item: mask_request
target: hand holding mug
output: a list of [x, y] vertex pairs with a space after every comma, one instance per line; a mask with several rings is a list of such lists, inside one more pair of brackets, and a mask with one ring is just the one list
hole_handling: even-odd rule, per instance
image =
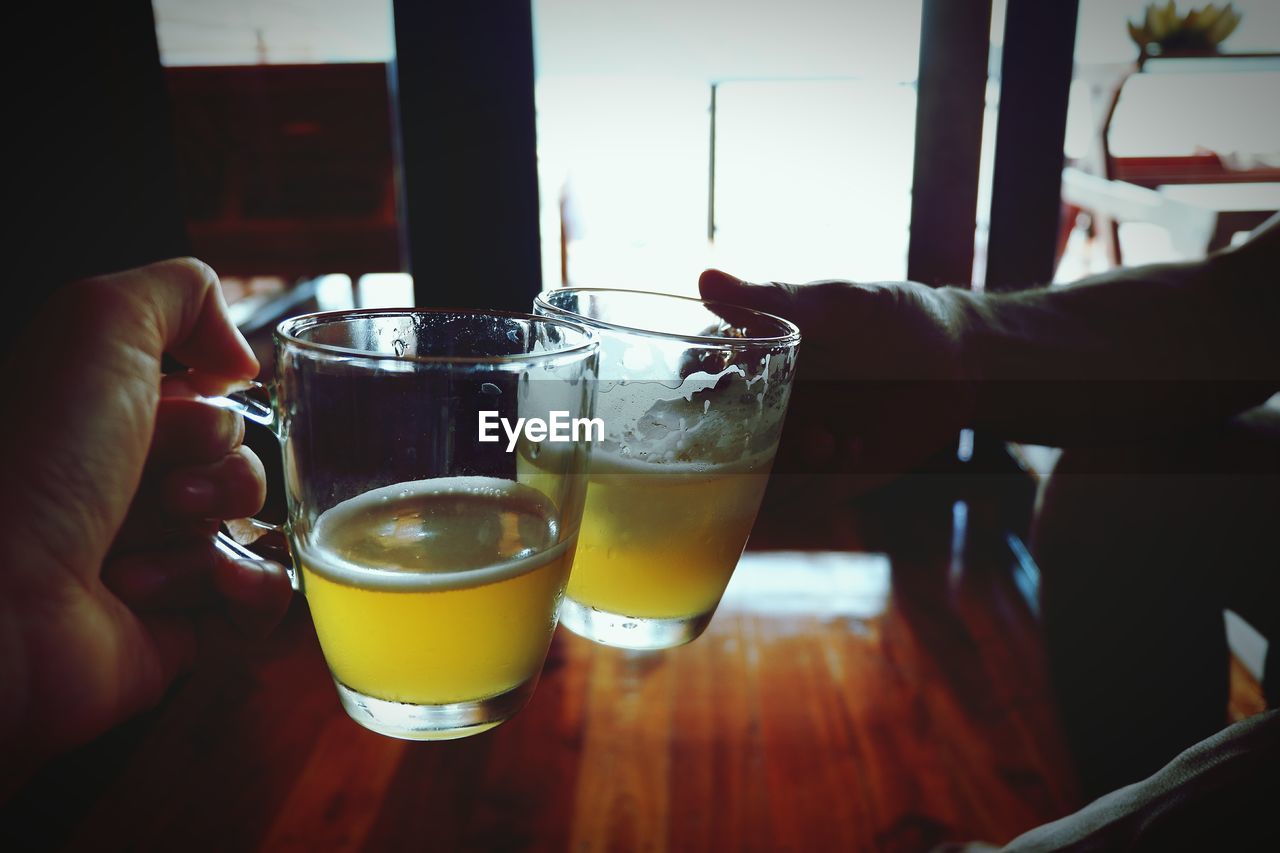
[[[197, 402], [197, 386], [256, 375], [258, 362], [228, 318], [215, 275], [206, 265], [186, 258], [70, 284], [53, 297], [12, 350], [8, 373], [14, 380], [20, 408], [10, 414], [10, 434], [3, 446], [3, 558], [0, 562], [0, 742], [6, 766], [18, 773], [52, 754], [88, 740], [135, 713], [158, 702], [175, 676], [193, 664], [201, 636], [228, 619], [258, 630], [281, 618], [291, 595], [283, 570], [274, 564], [229, 560], [212, 546], [216, 520], [256, 510], [264, 495], [261, 466], [241, 444], [242, 424], [238, 416]], [[196, 371], [186, 377], [162, 377], [161, 358], [168, 352]]]

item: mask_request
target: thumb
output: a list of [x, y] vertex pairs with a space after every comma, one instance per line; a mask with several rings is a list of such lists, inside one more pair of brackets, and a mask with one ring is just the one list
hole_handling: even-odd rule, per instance
[[205, 264], [192, 258], [181, 258], [161, 262], [112, 276], [135, 300], [135, 317], [154, 336], [142, 339], [153, 357], [167, 351], [191, 368], [223, 376], [251, 378], [258, 372], [259, 366], [251, 348], [230, 320], [216, 274]]
[[721, 270], [707, 269], [699, 276], [699, 290], [703, 300], [718, 301], [784, 316], [788, 316], [795, 299], [795, 289], [793, 285], [775, 282], [755, 283], [747, 282]]

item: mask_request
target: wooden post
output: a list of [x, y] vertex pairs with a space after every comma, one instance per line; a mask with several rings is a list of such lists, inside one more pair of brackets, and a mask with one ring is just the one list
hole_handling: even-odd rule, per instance
[[908, 278], [932, 285], [968, 285], [972, 279], [979, 167], [988, 60], [991, 0], [924, 0], [918, 81], [917, 115], [908, 260]]
[[395, 82], [400, 137], [401, 220], [418, 306], [461, 306], [528, 311], [541, 285], [537, 172], [536, 168], [532, 18], [529, 0], [494, 0], [484, 3], [427, 3], [416, 0], [394, 0], [396, 45]]

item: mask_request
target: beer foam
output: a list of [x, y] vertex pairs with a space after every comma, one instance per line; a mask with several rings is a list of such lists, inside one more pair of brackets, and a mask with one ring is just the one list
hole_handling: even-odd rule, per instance
[[[431, 592], [482, 586], [532, 572], [562, 558], [576, 542], [577, 531], [562, 537], [553, 503], [536, 489], [502, 478], [467, 476], [410, 481], [377, 488], [337, 504], [319, 516], [306, 543], [295, 537], [294, 550], [305, 569], [339, 584], [376, 591]], [[363, 541], [372, 540], [377, 525], [397, 522], [395, 507], [412, 507], [417, 502], [452, 498], [477, 498], [492, 503], [494, 519], [502, 511], [517, 517], [515, 523], [532, 520], [539, 525], [541, 541], [533, 541], [512, 555], [455, 570], [410, 567], [384, 568], [344, 557], [339, 550], [353, 550], [324, 540], [337, 538], [351, 527], [370, 533]], [[496, 546], [496, 542], [477, 539], [473, 547]], [[423, 533], [423, 538], [436, 538], [437, 530]], [[420, 548], [433, 548], [432, 543], [424, 541]], [[449, 543], [457, 554], [457, 543]]]
[[667, 461], [662, 459], [651, 461], [646, 457], [639, 457], [619, 452], [617, 448], [594, 451], [590, 468], [592, 478], [619, 476], [637, 476], [667, 478], [680, 483], [723, 476], [743, 474], [757, 474], [768, 471], [772, 464], [774, 454], [772, 450], [722, 463]]
[[695, 372], [674, 386], [658, 381], [620, 381], [598, 391], [597, 412], [605, 420], [607, 441], [595, 450], [592, 470], [597, 470], [604, 456], [608, 465], [655, 465], [687, 467], [693, 471], [732, 469], [749, 470], [768, 464], [780, 435], [786, 400], [785, 384], [769, 383], [767, 358], [759, 375], [749, 380], [742, 369], [735, 364], [718, 373]]

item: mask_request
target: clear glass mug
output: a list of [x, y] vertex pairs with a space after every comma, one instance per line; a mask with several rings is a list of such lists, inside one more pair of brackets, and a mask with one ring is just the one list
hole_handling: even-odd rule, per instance
[[[754, 524], [778, 444], [795, 372], [800, 332], [790, 321], [748, 309], [668, 295], [617, 290], [565, 288], [545, 291], [535, 299], [535, 314], [580, 322], [594, 332], [601, 345], [597, 411], [606, 426], [605, 441], [595, 448], [579, 547], [560, 616], [562, 626], [601, 644], [634, 649], [664, 649], [694, 640], [709, 624]], [[521, 458], [521, 466], [538, 464]]]
[[[530, 429], [507, 435], [500, 419], [588, 419], [593, 413], [598, 345], [583, 327], [563, 320], [508, 313], [405, 309], [337, 312], [293, 317], [275, 329], [276, 379], [272, 390], [260, 386], [211, 401], [272, 427], [282, 444], [288, 515], [284, 530], [292, 557], [294, 585], [306, 595], [316, 631], [343, 705], [355, 722], [384, 735], [419, 740], [455, 738], [488, 730], [522, 709], [536, 685], [556, 624], [558, 608], [574, 555], [585, 491], [590, 445], [586, 431], [553, 447]], [[522, 476], [516, 459], [531, 457], [542, 461], [536, 477]], [[243, 546], [221, 535], [220, 546], [243, 557]]]

